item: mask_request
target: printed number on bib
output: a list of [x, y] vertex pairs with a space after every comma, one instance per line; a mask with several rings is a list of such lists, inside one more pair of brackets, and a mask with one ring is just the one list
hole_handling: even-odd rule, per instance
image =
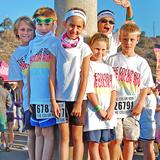
[[52, 111], [51, 110], [51, 106], [48, 104], [37, 104], [36, 107], [36, 118], [39, 119], [53, 118]]
[[58, 103], [60, 110], [60, 117], [58, 118], [56, 118], [56, 124], [65, 123], [66, 122], [65, 109], [65, 103], [64, 102], [60, 102]]
[[118, 118], [121, 118], [119, 117], [123, 118], [123, 115], [129, 115], [134, 105], [135, 100], [135, 96], [127, 96], [123, 97], [117, 97], [115, 109], [115, 113], [118, 114]]

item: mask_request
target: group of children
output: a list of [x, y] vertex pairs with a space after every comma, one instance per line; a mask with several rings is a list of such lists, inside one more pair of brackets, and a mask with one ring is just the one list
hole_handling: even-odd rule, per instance
[[[64, 24], [65, 30], [58, 39], [53, 33], [53, 28], [55, 28], [57, 17], [55, 11], [50, 8], [44, 7], [37, 9], [33, 16], [33, 22], [27, 17], [21, 17], [14, 23], [14, 32], [16, 36], [22, 44], [16, 49], [11, 58], [9, 68], [9, 79], [18, 82], [22, 89], [23, 101], [23, 105], [25, 113], [25, 128], [29, 130], [28, 141], [28, 150], [30, 160], [51, 160], [53, 152], [54, 133], [53, 126], [58, 124], [60, 132], [60, 159], [65, 160], [69, 159], [69, 147], [70, 135], [72, 136], [73, 150], [73, 160], [83, 160], [84, 145], [83, 142], [87, 141], [89, 145], [90, 160], [115, 160], [121, 157], [121, 147], [122, 139], [124, 144], [123, 151], [123, 160], [131, 160], [133, 156], [134, 143], [139, 137], [138, 133], [133, 135], [132, 130], [137, 125], [137, 133], [139, 128], [137, 123], [140, 115], [144, 107], [149, 88], [154, 86], [151, 71], [147, 61], [135, 53], [135, 48], [139, 40], [141, 32], [137, 25], [132, 22], [132, 11], [130, 2], [125, 0], [119, 1], [115, 0], [115, 3], [121, 5], [127, 9], [127, 21], [116, 34], [112, 33], [115, 21], [113, 12], [106, 10], [101, 11], [98, 15], [98, 29], [99, 33], [94, 34], [90, 39], [88, 46], [80, 36], [86, 25], [87, 19], [85, 11], [79, 8], [72, 8], [65, 13], [63, 26]], [[117, 47], [121, 44], [122, 51], [117, 53]], [[71, 125], [71, 134], [69, 128]]]

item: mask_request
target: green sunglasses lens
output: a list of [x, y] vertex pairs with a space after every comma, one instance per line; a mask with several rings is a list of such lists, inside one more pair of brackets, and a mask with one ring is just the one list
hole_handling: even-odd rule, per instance
[[38, 18], [35, 19], [36, 24], [40, 24], [45, 23], [43, 24], [48, 24], [54, 21], [52, 18], [46, 18], [44, 19]]
[[45, 20], [44, 18], [44, 23], [48, 24], [49, 23], [53, 22], [53, 19], [51, 18], [46, 18]]

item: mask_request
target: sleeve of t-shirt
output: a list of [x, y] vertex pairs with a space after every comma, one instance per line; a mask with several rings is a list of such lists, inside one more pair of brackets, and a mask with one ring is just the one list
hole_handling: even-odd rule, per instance
[[142, 89], [150, 87], [154, 87], [155, 86], [152, 75], [151, 70], [146, 60], [144, 61], [142, 67], [143, 65], [141, 72], [141, 81], [140, 88]]
[[86, 89], [86, 93], [94, 93], [95, 92], [94, 89], [94, 67], [92, 63], [93, 62], [90, 62], [90, 66], [89, 71], [88, 81]]
[[92, 52], [89, 46], [85, 43], [84, 42], [84, 47], [82, 49], [82, 54], [83, 58], [84, 58], [92, 54]]
[[11, 57], [9, 64], [9, 69], [8, 74], [9, 80], [15, 81], [22, 80], [23, 76], [22, 75], [22, 70], [17, 61], [15, 55], [14, 57], [14, 53]]

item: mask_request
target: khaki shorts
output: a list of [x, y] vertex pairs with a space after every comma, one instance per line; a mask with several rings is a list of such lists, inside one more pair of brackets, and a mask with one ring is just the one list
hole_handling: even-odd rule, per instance
[[135, 141], [139, 139], [140, 133], [140, 129], [139, 122], [133, 118], [132, 117], [128, 117], [126, 118], [118, 118], [117, 121], [117, 126], [115, 128], [116, 140], [123, 140], [123, 139]]

